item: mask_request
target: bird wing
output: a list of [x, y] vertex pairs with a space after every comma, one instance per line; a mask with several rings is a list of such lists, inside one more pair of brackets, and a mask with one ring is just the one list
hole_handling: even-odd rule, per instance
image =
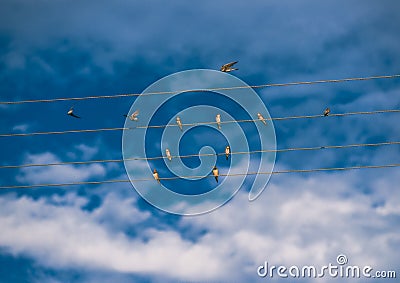
[[139, 114], [139, 110], [137, 110], [131, 115], [134, 117], [138, 116]]
[[231, 67], [237, 63], [239, 62], [237, 61], [233, 61], [235, 62], [226, 63], [228, 64], [223, 65], [223, 67]]

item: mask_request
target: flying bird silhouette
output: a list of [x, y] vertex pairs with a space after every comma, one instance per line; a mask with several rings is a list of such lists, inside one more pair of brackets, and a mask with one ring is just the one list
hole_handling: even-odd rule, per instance
[[265, 120], [265, 119], [262, 114], [258, 113], [257, 114], [258, 118], [261, 122], [262, 120], [262, 124], [263, 122], [266, 126], [267, 124]]
[[71, 116], [75, 118], [81, 118], [81, 117], [74, 114], [73, 109], [75, 107], [71, 107], [69, 111], [68, 110], [67, 115]]
[[167, 147], [166, 151], [166, 155], [169, 161], [172, 161], [172, 157], [170, 153], [170, 151]]
[[220, 71], [225, 72], [230, 72], [234, 70], [238, 70], [237, 68], [233, 68], [231, 67], [237, 63], [239, 62], [237, 61], [233, 61], [235, 62], [232, 62], [225, 64], [222, 66], [221, 65]]
[[322, 115], [327, 116], [330, 114], [330, 108], [329, 107], [324, 110], [324, 114]]
[[178, 117], [180, 116], [176, 117], [176, 121], [178, 126], [179, 126], [180, 130], [183, 131], [182, 123], [180, 117]]
[[216, 115], [216, 119], [217, 125], [219, 130], [221, 130], [221, 118], [220, 114], [218, 114]]
[[230, 145], [226, 146], [225, 150], [226, 160], [228, 160], [230, 153], [230, 146], [228, 146]]
[[160, 182], [160, 181], [158, 173], [156, 169], [154, 169], [153, 172], [153, 176], [155, 179], [155, 181], [156, 179], [159, 184]]
[[218, 169], [215, 165], [212, 171], [213, 174], [217, 183], [218, 183], [219, 170]]
[[128, 116], [129, 115], [125, 115], [123, 116], [127, 117], [132, 121], [138, 121], [139, 110], [136, 110], [135, 112]]

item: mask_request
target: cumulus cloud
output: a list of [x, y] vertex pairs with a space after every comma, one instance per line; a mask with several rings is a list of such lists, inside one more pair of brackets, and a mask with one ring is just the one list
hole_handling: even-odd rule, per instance
[[[196, 245], [182, 238], [180, 234], [174, 230], [162, 231], [148, 228], [141, 232], [142, 239], [130, 238], [119, 230], [107, 230], [103, 224], [105, 211], [110, 204], [120, 210], [112, 212], [115, 217], [121, 216], [126, 218], [128, 212], [133, 221], [140, 222], [147, 218], [148, 214], [133, 208], [130, 202], [121, 206], [121, 200], [109, 197], [103, 206], [92, 213], [83, 211], [78, 205], [67, 202], [54, 204], [43, 198], [36, 200], [26, 197], [21, 198], [7, 197], [0, 200], [2, 208], [1, 221], [4, 229], [0, 239], [1, 246], [6, 248], [13, 254], [23, 254], [33, 257], [46, 266], [57, 268], [79, 267], [85, 269], [103, 269], [120, 272], [152, 273], [167, 277], [188, 279], [197, 277], [207, 279], [218, 277], [219, 269], [225, 265], [213, 256], [213, 252], [208, 246]], [[208, 270], [207, 274], [203, 273], [204, 269]], [[122, 211], [125, 206], [126, 211]]]
[[[167, 280], [213, 281], [226, 282], [233, 280], [257, 280], [256, 268], [266, 260], [273, 265], [315, 265], [320, 266], [335, 262], [337, 254], [345, 253], [354, 265], [371, 265], [376, 269], [393, 268], [400, 259], [395, 250], [396, 243], [400, 240], [395, 224], [400, 220], [398, 211], [392, 208], [400, 206], [398, 193], [391, 188], [399, 181], [400, 174], [393, 174], [391, 180], [378, 177], [371, 179], [371, 191], [367, 193], [354, 189], [360, 180], [357, 173], [338, 173], [308, 176], [294, 175], [274, 178], [274, 182], [256, 202], [248, 202], [246, 193], [241, 192], [223, 207], [211, 213], [195, 217], [183, 217], [175, 226], [152, 227], [144, 224], [156, 221], [155, 216], [137, 209], [137, 202], [132, 196], [124, 199], [113, 193], [108, 193], [99, 207], [92, 211], [81, 209], [86, 203], [85, 198], [71, 194], [51, 199], [44, 198], [34, 199], [27, 197], [18, 198], [10, 196], [0, 199], [2, 210], [0, 221], [1, 228], [0, 245], [13, 254], [23, 254], [33, 258], [42, 265], [56, 269], [77, 268], [90, 271], [99, 269], [130, 274], [143, 274], [157, 279], [161, 276]], [[132, 237], [125, 233], [126, 228], [140, 226], [140, 233]], [[193, 235], [187, 240], [181, 231]]]
[[16, 125], [13, 127], [13, 131], [23, 132], [27, 132], [26, 131], [29, 127], [29, 125], [27, 124], [18, 124], [20, 125]]
[[[77, 166], [69, 165], [42, 167], [30, 167], [22, 168], [16, 178], [17, 181], [21, 183], [37, 184], [44, 183], [64, 183], [88, 180], [93, 177], [103, 177], [107, 174], [104, 166], [100, 164], [90, 164], [88, 165]], [[37, 154], [29, 154], [27, 155], [24, 163], [30, 164], [32, 163], [45, 164], [62, 162], [55, 154], [48, 152]]]

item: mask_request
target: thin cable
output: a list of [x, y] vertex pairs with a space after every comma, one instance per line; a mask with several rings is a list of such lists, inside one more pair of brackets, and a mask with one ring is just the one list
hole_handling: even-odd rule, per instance
[[[232, 152], [229, 154], [234, 155], [250, 154], [261, 153], [282, 152], [303, 151], [307, 151], [329, 149], [337, 149], [359, 147], [375, 147], [389, 145], [399, 145], [400, 141], [388, 141], [390, 142], [370, 143], [351, 144], [345, 145], [332, 145], [313, 147], [299, 147], [282, 149], [268, 150], [256, 150], [252, 151]], [[169, 159], [165, 156], [158, 156], [156, 157], [143, 157], [120, 159], [105, 159], [99, 160], [81, 161], [59, 162], [55, 163], [33, 164], [8, 165], [4, 165], [0, 166], [0, 169], [20, 168], [35, 167], [43, 167], [65, 165], [83, 165], [95, 163], [120, 163], [126, 161], [134, 161], [143, 160], [150, 161], [148, 160]], [[224, 156], [225, 153], [209, 153], [205, 154], [199, 154], [181, 155], [171, 156], [172, 159], [179, 158], [189, 158], [205, 156]]]
[[279, 87], [285, 86], [306, 85], [310, 85], [328, 83], [335, 83], [355, 81], [363, 81], [381, 79], [388, 79], [399, 78], [400, 74], [396, 74], [392, 75], [385, 75], [377, 76], [361, 77], [338, 79], [334, 79], [311, 81], [307, 81], [284, 83], [277, 83], [248, 86], [224, 87], [204, 89], [197, 89], [195, 90], [191, 89], [187, 90], [169, 91], [151, 92], [143, 94], [135, 93], [126, 94], [106, 95], [93, 96], [79, 97], [69, 97], [46, 99], [25, 100], [17, 101], [1, 101], [0, 104], [13, 105], [17, 104], [36, 103], [42, 103], [62, 101], [74, 101], [94, 99], [105, 99], [127, 97], [158, 95], [164, 95], [181, 93], [186, 92], [209, 91], [233, 90], [238, 89], [256, 88]]
[[[306, 173], [328, 171], [340, 171], [360, 169], [368, 169], [389, 168], [400, 167], [400, 164], [387, 164], [383, 165], [367, 165], [363, 166], [341, 167], [320, 168], [312, 169], [303, 169], [285, 170], [269, 172], [253, 172], [247, 173], [225, 174], [218, 175], [224, 177], [229, 176], [238, 176], [261, 175], [270, 175], [292, 173]], [[94, 184], [97, 185], [101, 184], [118, 183], [124, 183], [146, 181], [156, 181], [152, 178], [142, 178], [144, 179], [126, 180], [116, 180], [94, 181], [78, 182], [62, 183], [46, 184], [24, 185], [18, 185], [0, 186], [0, 189], [23, 189], [43, 187], [57, 187], [79, 185], [90, 185]], [[198, 179], [213, 177], [211, 174], [207, 176], [181, 176], [160, 178], [160, 180], [173, 180], [185, 178]]]
[[[125, 127], [104, 128], [94, 129], [73, 130], [59, 131], [38, 132], [26, 133], [12, 133], [0, 134], [0, 137], [30, 136], [43, 135], [54, 135], [76, 133], [88, 133], [108, 131], [117, 131], [126, 130], [143, 129], [158, 128], [175, 127], [179, 126], [176, 124], [169, 124], [165, 125], [153, 125], [147, 126]], [[388, 113], [400, 113], [400, 109], [387, 109], [385, 110], [367, 111], [351, 112], [343, 113], [331, 114], [327, 117], [339, 117], [359, 115], [370, 115]], [[285, 117], [265, 118], [264, 121], [279, 121], [297, 119], [309, 119], [322, 118], [326, 116], [320, 114], [318, 115], [311, 115], [291, 116]], [[243, 120], [237, 120], [221, 121], [221, 124], [237, 123], [256, 122], [260, 122], [260, 119], [247, 119]], [[182, 124], [182, 126], [193, 126], [210, 125], [214, 125], [218, 123], [214, 121], [212, 122], [202, 122]]]

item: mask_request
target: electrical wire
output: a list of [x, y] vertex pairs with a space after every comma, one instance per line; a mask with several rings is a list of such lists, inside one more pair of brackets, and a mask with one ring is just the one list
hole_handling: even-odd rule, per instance
[[[305, 169], [301, 169], [285, 170], [269, 172], [254, 172], [246, 173], [224, 174], [218, 174], [222, 177], [233, 176], [239, 176], [262, 175], [270, 175], [292, 173], [309, 173], [313, 172], [334, 171], [340, 171], [360, 169], [368, 169], [389, 168], [400, 167], [400, 164], [386, 164], [384, 165], [366, 165], [347, 167], [331, 167], [327, 168]], [[96, 185], [114, 183], [124, 183], [146, 181], [155, 181], [154, 178], [142, 178], [144, 179], [124, 180], [116, 180], [94, 181], [75, 182], [65, 183], [42, 184], [26, 185], [8, 185], [0, 186], [0, 189], [23, 189], [43, 187], [60, 187], [64, 186], [85, 185]], [[208, 177], [214, 177], [211, 175], [206, 176], [184, 176], [168, 177], [160, 178], [160, 180], [173, 180], [185, 178], [196, 179], [200, 179]]]
[[137, 93], [109, 95], [88, 96], [84, 97], [67, 97], [47, 99], [35, 99], [31, 100], [11, 101], [0, 101], [0, 105], [11, 105], [31, 103], [44, 103], [62, 101], [76, 101], [94, 99], [106, 99], [126, 97], [151, 96], [149, 95], [164, 95], [181, 93], [186, 92], [211, 91], [231, 90], [240, 89], [256, 88], [279, 87], [287, 86], [304, 85], [310, 85], [328, 83], [335, 83], [357, 81], [362, 81], [382, 79], [388, 79], [399, 78], [400, 74], [396, 74], [392, 75], [386, 75], [363, 77], [359, 77], [339, 79], [333, 79], [310, 81], [306, 81], [283, 83], [276, 83], [247, 86], [225, 87], [214, 88], [204, 89], [195, 89], [171, 91], [150, 92], [142, 94]]
[[[332, 145], [313, 147], [301, 147], [278, 149], [246, 151], [238, 152], [232, 152], [229, 154], [234, 155], [253, 154], [260, 153], [283, 152], [303, 151], [307, 151], [329, 149], [338, 149], [360, 147], [375, 147], [389, 145], [399, 145], [400, 141], [388, 141], [390, 142], [370, 143], [351, 144], [345, 145]], [[145, 161], [164, 159], [169, 159], [165, 156], [158, 156], [156, 157], [141, 157], [121, 159], [107, 159], [84, 161], [56, 162], [58, 163], [31, 164], [8, 165], [4, 165], [0, 166], [0, 169], [14, 169], [32, 167], [46, 167], [50, 166], [73, 165], [83, 165], [97, 163], [120, 163], [126, 161], [130, 161], [147, 160]], [[179, 158], [189, 158], [205, 156], [225, 156], [225, 153], [206, 153], [204, 154], [176, 155], [177, 156], [172, 155], [171, 157], [172, 159]]]
[[[31, 133], [10, 133], [0, 134], [0, 137], [32, 136], [43, 135], [55, 135], [75, 133], [88, 133], [108, 131], [115, 131], [141, 129], [161, 128], [172, 127], [178, 127], [178, 124], [168, 124], [166, 125], [151, 125], [147, 126], [125, 127], [104, 128], [94, 129], [71, 130], [61, 131], [33, 132]], [[400, 109], [387, 109], [383, 110], [369, 111], [364, 111], [341, 113], [332, 113], [327, 117], [341, 117], [359, 115], [371, 115], [387, 113], [400, 113]], [[311, 115], [291, 116], [283, 117], [265, 118], [264, 121], [278, 121], [298, 119], [309, 119], [322, 118], [326, 116], [320, 114], [318, 115]], [[257, 122], [261, 121], [258, 119], [247, 119], [243, 120], [237, 120], [221, 121], [220, 124], [236, 123]], [[214, 121], [212, 122], [202, 122], [182, 124], [182, 126], [188, 127], [189, 126], [214, 125], [218, 123]]]

